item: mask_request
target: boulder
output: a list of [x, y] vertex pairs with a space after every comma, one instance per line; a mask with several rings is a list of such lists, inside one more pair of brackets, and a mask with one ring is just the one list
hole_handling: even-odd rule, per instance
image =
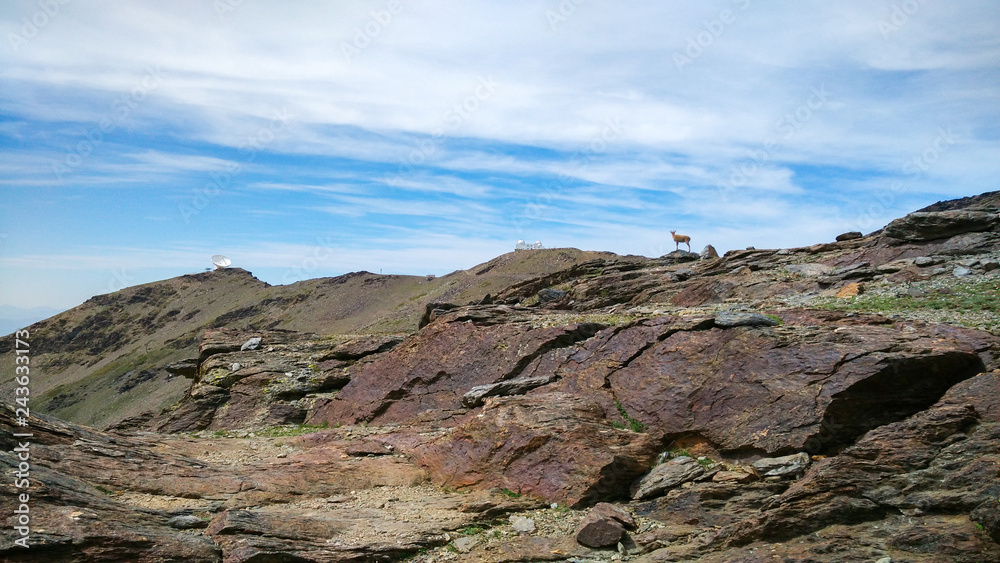
[[600, 502], [590, 509], [590, 514], [599, 516], [603, 518], [607, 518], [612, 519], [620, 523], [627, 530], [636, 530], [637, 524], [633, 516], [625, 509], [617, 505], [604, 502]]
[[746, 483], [751, 482], [757, 479], [756, 475], [742, 471], [720, 471], [712, 476], [712, 481], [718, 483]]
[[759, 313], [751, 312], [721, 311], [715, 315], [715, 325], [722, 328], [732, 328], [742, 326], [748, 326], [752, 327], [763, 326], [776, 326], [780, 324], [779, 320]]
[[680, 250], [675, 250], [660, 257], [660, 259], [675, 263], [687, 262], [700, 260], [701, 258], [700, 254], [688, 251]]
[[863, 237], [862, 233], [858, 231], [852, 231], [841, 234], [836, 237], [836, 241], [840, 242], [854, 240], [859, 239]]
[[885, 236], [906, 241], [926, 241], [947, 238], [966, 233], [991, 231], [996, 229], [1000, 218], [995, 212], [959, 210], [950, 211], [922, 212], [915, 212], [890, 222], [882, 231]]
[[670, 273], [669, 276], [672, 281], [685, 281], [697, 275], [696, 271], [686, 268], [681, 268]]
[[625, 536], [626, 532], [622, 523], [615, 519], [592, 512], [583, 519], [576, 532], [576, 541], [582, 545], [593, 548], [615, 547]]
[[478, 545], [479, 541], [478, 539], [472, 536], [463, 536], [456, 539], [452, 544], [458, 553], [466, 554], [470, 552]]
[[451, 310], [458, 308], [459, 305], [441, 302], [430, 302], [425, 307], [425, 311], [418, 323], [418, 328], [422, 328], [435, 320], [439, 316]]
[[773, 458], [763, 458], [756, 461], [752, 464], [755, 470], [763, 477], [792, 477], [803, 473], [810, 463], [810, 456], [806, 453], [800, 453], [792, 455]]
[[704, 474], [705, 470], [695, 459], [685, 456], [679, 456], [657, 466], [633, 485], [631, 492], [631, 497], [636, 500], [641, 500], [661, 495], [665, 492], [685, 482], [690, 481]]
[[707, 245], [699, 254], [699, 255], [702, 260], [713, 259], [719, 258], [719, 255], [715, 248], [711, 245]]
[[522, 395], [535, 388], [551, 383], [558, 378], [555, 374], [542, 375], [542, 376], [519, 378], [474, 387], [462, 397], [462, 402], [466, 407], [473, 408], [481, 405], [487, 397], [500, 396]]
[[512, 515], [508, 518], [514, 531], [520, 534], [528, 534], [533, 533], [537, 530], [533, 519], [519, 515]]
[[538, 302], [542, 304], [548, 303], [565, 298], [569, 294], [565, 291], [559, 289], [548, 288], [537, 291]]
[[167, 372], [185, 377], [191, 379], [197, 378], [199, 363], [197, 358], [190, 358], [171, 363], [164, 367]]
[[240, 351], [255, 350], [259, 347], [262, 341], [262, 337], [252, 337], [244, 342], [240, 348]]

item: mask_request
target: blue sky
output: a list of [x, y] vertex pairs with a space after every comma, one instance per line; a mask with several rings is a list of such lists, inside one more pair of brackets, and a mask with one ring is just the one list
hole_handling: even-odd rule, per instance
[[897, 216], [935, 201], [996, 189], [1000, 163], [1000, 4], [995, 2], [853, 1], [832, 3], [735, 0], [680, 2], [570, 0], [490, 2], [424, 1], [267, 2], [262, 0], [150, 1], [3, 1], [0, 11], [0, 306], [66, 309], [96, 294], [205, 269], [216, 252], [272, 284], [357, 271], [437, 275], [475, 265], [512, 249], [516, 240], [654, 256], [673, 250], [669, 230], [691, 235], [693, 248], [794, 247], [828, 240], [847, 230], [873, 231]]

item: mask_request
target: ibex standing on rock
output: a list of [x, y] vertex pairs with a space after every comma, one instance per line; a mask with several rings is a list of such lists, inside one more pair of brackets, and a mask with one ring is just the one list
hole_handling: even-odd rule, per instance
[[679, 243], [685, 243], [688, 247], [688, 251], [691, 251], [690, 241], [691, 241], [690, 237], [685, 235], [677, 235], [675, 231], [670, 231], [672, 235], [673, 239], [675, 243], [675, 250], [679, 250]]

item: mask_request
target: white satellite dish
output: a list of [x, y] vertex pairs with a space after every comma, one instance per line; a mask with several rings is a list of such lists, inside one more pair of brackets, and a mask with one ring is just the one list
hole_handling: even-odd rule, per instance
[[216, 269], [222, 269], [227, 268], [233, 263], [230, 259], [225, 256], [221, 255], [212, 255], [211, 260]]

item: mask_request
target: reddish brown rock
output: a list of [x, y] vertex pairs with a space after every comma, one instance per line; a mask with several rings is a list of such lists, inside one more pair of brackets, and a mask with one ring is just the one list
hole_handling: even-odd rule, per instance
[[890, 222], [882, 231], [885, 236], [908, 241], [923, 241], [948, 238], [959, 234], [994, 230], [1000, 221], [995, 209], [988, 211], [957, 210], [926, 212], [914, 212]]
[[723, 301], [732, 291], [737, 284], [733, 281], [712, 279], [698, 280], [691, 282], [680, 291], [670, 298], [671, 304], [681, 307], [691, 307], [703, 305], [709, 303], [718, 303]]
[[594, 548], [601, 548], [615, 546], [625, 537], [625, 527], [619, 521], [592, 512], [586, 516], [577, 529], [575, 539], [582, 545]]
[[627, 530], [635, 530], [637, 526], [635, 519], [627, 510], [617, 505], [604, 502], [595, 504], [590, 510], [589, 514], [598, 516], [602, 518], [607, 518], [612, 519], [618, 522]]
[[226, 403], [229, 399], [229, 393], [226, 389], [209, 385], [194, 385], [181, 401], [152, 421], [154, 431], [169, 433], [204, 429], [210, 425], [215, 415], [216, 409]]
[[354, 371], [350, 382], [330, 402], [319, 403], [309, 419], [309, 423], [397, 422], [409, 420], [419, 413], [431, 409], [461, 409], [463, 395], [474, 387], [517, 377], [533, 359], [553, 349], [566, 347], [590, 337], [603, 327], [596, 325], [574, 325], [546, 328], [533, 328], [523, 313], [515, 313], [507, 307], [465, 308], [448, 313], [388, 353]]
[[349, 339], [338, 344], [318, 358], [319, 361], [337, 360], [346, 362], [359, 360], [369, 356], [390, 350], [402, 342], [404, 338], [394, 335], [367, 335]]
[[949, 387], [980, 372], [984, 366], [976, 351], [963, 341], [935, 337], [925, 332], [903, 332], [900, 328], [875, 326], [801, 327], [790, 326], [767, 329], [745, 328], [673, 332], [608, 377], [611, 391], [628, 413], [652, 430], [670, 435], [697, 433], [724, 450], [757, 449], [773, 454], [788, 454], [804, 450], [813, 453], [851, 440], [870, 429], [903, 418], [933, 404]]
[[345, 448], [345, 454], [352, 456], [379, 456], [388, 455], [393, 453], [393, 446], [384, 443], [372, 440], [366, 440], [359, 443], [353, 444]]
[[972, 405], [980, 419], [986, 421], [1000, 423], [1000, 370], [994, 370], [959, 383], [949, 389], [941, 400], [939, 405]]
[[758, 478], [755, 474], [742, 471], [720, 471], [712, 476], [712, 481], [719, 483], [745, 483], [752, 482]]
[[889, 513], [901, 511], [917, 515], [927, 511], [961, 511], [967, 514], [988, 500], [995, 500], [996, 469], [1000, 456], [995, 452], [983, 455], [1000, 436], [1000, 425], [992, 423], [976, 426], [976, 414], [972, 407], [937, 406], [903, 421], [886, 425], [866, 434], [860, 441], [837, 456], [821, 460], [781, 495], [766, 503], [762, 512], [745, 519], [724, 532], [729, 542], [739, 545], [757, 540], [783, 540], [834, 524], [850, 524], [883, 518]]
[[[951, 386], [983, 369], [978, 350], [962, 341], [922, 326], [898, 325], [872, 326], [827, 321], [821, 314], [812, 318], [820, 324], [714, 329], [710, 318], [660, 317], [601, 331], [589, 339], [578, 325], [538, 329], [520, 313], [494, 306], [453, 309], [407, 342], [361, 368], [336, 399], [314, 413], [311, 422], [330, 420], [416, 421], [460, 426], [447, 437], [430, 440], [393, 438], [397, 446], [414, 455], [437, 483], [453, 487], [498, 485], [575, 505], [624, 496], [628, 487], [617, 479], [645, 473], [655, 448], [663, 448], [678, 436], [697, 436], [721, 451], [755, 450], [775, 455], [836, 450], [874, 427], [899, 420], [933, 404]], [[457, 418], [462, 394], [475, 384], [511, 376], [557, 375], [560, 381], [534, 389], [522, 397], [493, 401], [479, 413]], [[609, 443], [621, 449], [639, 438], [608, 440], [610, 422], [646, 427], [642, 447], [625, 457], [608, 455]], [[980, 344], [997, 340], [985, 334]], [[567, 448], [575, 463], [565, 463]]]
[[480, 414], [471, 416], [445, 436], [411, 444], [395, 444], [416, 459], [430, 474], [433, 481], [439, 485], [457, 488], [472, 487], [500, 487], [536, 496], [550, 502], [559, 502], [574, 506], [584, 506], [598, 501], [626, 497], [630, 483], [643, 472], [656, 454], [656, 445], [647, 435], [611, 428], [600, 405], [580, 397], [563, 393], [548, 393], [518, 397], [489, 399]]
[[521, 535], [506, 539], [500, 545], [488, 552], [482, 551], [475, 551], [469, 555], [469, 561], [475, 561], [474, 557], [479, 556], [481, 561], [487, 561], [499, 563], [517, 563], [529, 561], [564, 561], [570, 557], [585, 557], [591, 553], [589, 549], [580, 545], [571, 537], [542, 537], [531, 535]]

